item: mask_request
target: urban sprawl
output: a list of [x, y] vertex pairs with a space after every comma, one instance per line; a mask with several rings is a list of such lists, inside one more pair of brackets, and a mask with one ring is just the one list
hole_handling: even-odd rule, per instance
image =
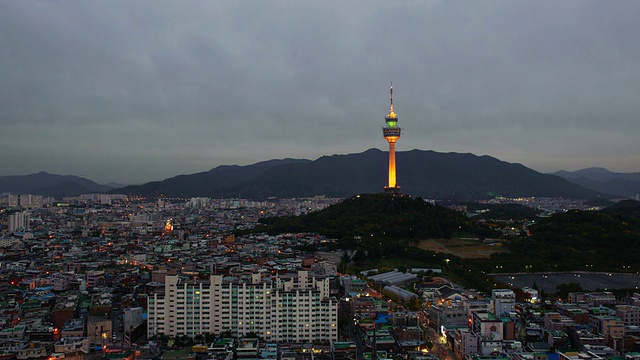
[[[239, 230], [252, 230], [260, 218], [302, 214], [319, 210], [341, 200], [322, 197], [261, 201], [199, 198], [149, 200], [122, 195], [93, 194], [59, 200], [32, 195], [5, 195], [0, 198], [0, 359], [134, 359], [277, 359], [281, 360], [344, 359], [454, 359], [581, 360], [612, 358], [640, 360], [640, 293], [631, 293], [623, 300], [606, 291], [570, 293], [568, 298], [543, 301], [533, 286], [520, 289], [494, 288], [490, 293], [464, 288], [446, 279], [439, 269], [371, 270], [356, 274], [338, 273], [339, 265], [345, 254], [339, 250], [310, 253], [298, 249], [335, 242], [319, 234], [233, 235]], [[550, 212], [586, 208], [579, 200], [526, 198], [494, 201], [520, 203]]]

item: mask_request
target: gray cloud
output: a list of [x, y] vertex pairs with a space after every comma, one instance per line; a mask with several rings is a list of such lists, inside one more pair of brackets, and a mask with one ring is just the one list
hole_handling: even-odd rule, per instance
[[640, 74], [639, 3], [596, 1], [387, 2], [383, 1], [321, 2], [275, 1], [217, 1], [213, 2], [127, 1], [93, 2], [79, 1], [0, 1], [0, 174], [24, 174], [43, 170], [58, 173], [84, 175], [97, 181], [141, 182], [206, 170], [221, 164], [247, 164], [272, 158], [291, 157], [316, 158], [326, 154], [359, 152], [371, 147], [386, 148], [380, 129], [388, 107], [388, 84], [394, 81], [396, 108], [404, 133], [397, 150], [425, 149], [486, 154], [544, 171], [600, 166], [620, 171], [638, 171]]

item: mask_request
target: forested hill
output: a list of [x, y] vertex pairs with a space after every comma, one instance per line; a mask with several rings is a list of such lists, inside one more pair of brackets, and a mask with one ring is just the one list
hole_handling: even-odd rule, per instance
[[490, 262], [502, 266], [504, 271], [523, 271], [526, 263], [532, 271], [577, 270], [602, 271], [623, 270], [628, 266], [640, 269], [637, 261], [640, 257], [640, 201], [627, 200], [613, 205], [600, 211], [570, 211], [539, 220], [537, 224], [529, 228], [533, 236], [523, 239], [513, 239], [508, 246], [510, 254], [494, 254]]
[[412, 198], [408, 196], [394, 196], [387, 194], [365, 194], [352, 197], [325, 209], [302, 216], [269, 218], [261, 220], [262, 224], [254, 229], [258, 232], [278, 233], [289, 232], [316, 232], [332, 238], [351, 240], [352, 239], [384, 238], [404, 239], [443, 238], [450, 237], [467, 223], [467, 218], [462, 213], [442, 207], [432, 205], [419, 198]]

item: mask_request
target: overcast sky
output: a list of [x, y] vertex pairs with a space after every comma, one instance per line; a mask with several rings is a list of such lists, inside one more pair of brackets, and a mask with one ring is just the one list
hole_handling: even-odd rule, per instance
[[389, 105], [389, 84], [393, 80], [396, 110], [403, 133], [397, 145], [398, 151], [416, 149], [489, 155], [545, 172], [599, 166], [622, 172], [640, 172], [640, 1], [252, 1], [50, 1], [8, 0], [0, 2], [0, 175], [17, 175], [43, 171], [84, 176], [99, 182], [138, 183], [207, 170], [222, 164], [245, 165], [274, 158], [317, 158], [323, 155], [357, 153], [373, 147], [387, 149], [381, 130]]

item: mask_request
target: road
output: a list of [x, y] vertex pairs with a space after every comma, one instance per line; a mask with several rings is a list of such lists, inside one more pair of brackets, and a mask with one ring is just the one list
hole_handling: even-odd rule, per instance
[[[432, 350], [430, 348], [429, 354], [435, 355], [442, 360], [458, 360], [456, 355], [450, 348], [449, 344], [446, 343], [446, 339], [434, 329], [426, 325], [426, 319], [423, 318], [423, 327], [426, 331], [425, 335], [433, 344]], [[347, 316], [349, 320], [348, 331], [350, 340], [356, 344], [358, 357], [357, 360], [361, 360], [365, 349], [364, 344], [362, 331], [354, 325], [353, 316], [351, 312], [351, 308], [349, 303], [343, 300], [340, 305], [340, 311], [344, 311], [343, 314]], [[382, 299], [385, 298], [380, 293], [373, 289], [369, 289], [369, 295]], [[392, 307], [395, 311], [396, 310], [402, 307], [393, 302]]]
[[438, 356], [439, 359], [444, 360], [458, 360], [458, 359], [454, 352], [450, 350], [450, 346], [446, 343], [446, 339], [440, 334], [436, 332], [432, 327], [426, 327], [426, 335], [429, 340], [433, 343], [433, 346], [429, 352], [431, 354]]
[[111, 311], [112, 329], [113, 334], [111, 341], [122, 346], [123, 336], [121, 329], [122, 329], [122, 314], [121, 310], [117, 307], [112, 307]]
[[363, 344], [361, 331], [354, 325], [353, 315], [351, 311], [351, 307], [349, 302], [342, 300], [340, 304], [340, 310], [348, 319], [348, 334], [351, 341], [355, 343], [357, 351], [357, 360], [362, 359], [364, 348]]

